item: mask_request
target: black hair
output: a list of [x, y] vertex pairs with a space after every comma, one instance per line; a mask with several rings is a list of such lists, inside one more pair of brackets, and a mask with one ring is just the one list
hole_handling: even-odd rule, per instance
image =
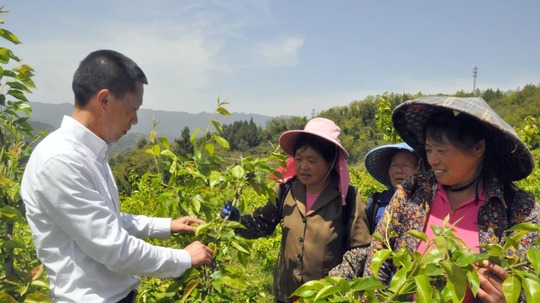
[[73, 77], [72, 87], [74, 94], [76, 107], [84, 108], [88, 103], [92, 96], [102, 89], [109, 89], [112, 95], [119, 99], [123, 99], [125, 92], [134, 92], [136, 88], [136, 83], [148, 84], [147, 78], [142, 70], [134, 61], [122, 54], [112, 50], [99, 50], [91, 53], [81, 61]]
[[445, 140], [461, 149], [463, 151], [467, 152], [471, 151], [477, 142], [484, 139], [485, 143], [484, 163], [483, 168], [494, 172], [503, 183], [510, 182], [504, 171], [497, 169], [500, 166], [497, 162], [498, 155], [502, 142], [506, 139], [492, 135], [494, 132], [491, 127], [472, 116], [464, 113], [458, 113], [456, 116], [453, 111], [446, 110], [434, 114], [424, 123], [424, 138], [428, 137], [439, 143], [445, 143]]
[[425, 122], [424, 131], [424, 138], [428, 137], [439, 143], [451, 143], [464, 151], [468, 151], [472, 149], [476, 143], [482, 139], [487, 139], [487, 130], [484, 124], [478, 120], [466, 114], [459, 113], [461, 114], [456, 115], [451, 111], [443, 111], [434, 114]]
[[301, 133], [298, 137], [294, 145], [294, 154], [299, 149], [310, 147], [319, 153], [327, 163], [333, 163], [337, 158], [339, 151], [337, 145], [329, 141], [318, 136], [306, 133]]

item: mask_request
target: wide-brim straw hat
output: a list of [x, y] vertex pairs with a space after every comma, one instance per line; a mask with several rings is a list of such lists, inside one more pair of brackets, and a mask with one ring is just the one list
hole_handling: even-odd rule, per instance
[[423, 150], [424, 140], [424, 124], [432, 115], [441, 111], [453, 111], [455, 115], [464, 114], [471, 116], [485, 125], [492, 133], [487, 139], [493, 139], [497, 140], [497, 167], [497, 171], [504, 173], [509, 180], [513, 181], [520, 180], [528, 176], [532, 171], [534, 167], [534, 160], [532, 155], [528, 148], [520, 139], [515, 130], [498, 115], [495, 112], [482, 98], [460, 98], [444, 96], [433, 96], [429, 97], [424, 97], [404, 102], [395, 108], [392, 114], [392, 119], [394, 127], [403, 140], [417, 151]]
[[303, 133], [311, 134], [322, 138], [334, 144], [341, 150], [345, 157], [348, 157], [348, 153], [344, 147], [342, 146], [339, 138], [340, 132], [340, 128], [332, 121], [328, 119], [319, 117], [319, 118], [310, 119], [303, 130], [292, 130], [284, 132], [279, 138], [279, 144], [284, 151], [291, 156], [294, 156], [294, 147], [299, 135]]
[[392, 186], [389, 174], [389, 168], [391, 159], [396, 152], [401, 150], [405, 150], [414, 153], [414, 149], [406, 143], [403, 142], [401, 143], [379, 146], [371, 150], [366, 154], [365, 161], [365, 166], [368, 172], [374, 179], [388, 187]]

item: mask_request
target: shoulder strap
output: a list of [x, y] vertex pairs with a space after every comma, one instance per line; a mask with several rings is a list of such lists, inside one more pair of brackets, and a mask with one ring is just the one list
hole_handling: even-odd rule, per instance
[[349, 185], [348, 191], [346, 197], [346, 203], [343, 207], [343, 223], [345, 226], [347, 225], [350, 212], [355, 204], [356, 200], [357, 193], [357, 189], [355, 186]]
[[379, 199], [380, 192], [376, 192], [372, 194], [371, 198], [371, 202], [370, 204], [368, 200], [369, 207], [370, 208], [366, 209], [366, 214], [368, 221], [370, 233], [373, 233], [375, 229], [376, 224], [375, 223], [377, 212], [378, 211]]
[[276, 205], [279, 211], [279, 214], [281, 218], [283, 217], [282, 213], [283, 209], [284, 201], [291, 187], [292, 181], [294, 178], [284, 183], [280, 183], [279, 188], [278, 199]]

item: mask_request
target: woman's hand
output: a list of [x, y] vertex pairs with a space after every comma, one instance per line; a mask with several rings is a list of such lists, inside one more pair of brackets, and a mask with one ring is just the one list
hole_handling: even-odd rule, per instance
[[480, 288], [478, 292], [477, 297], [481, 302], [486, 303], [501, 303], [506, 302], [504, 295], [502, 284], [504, 280], [509, 276], [505, 269], [498, 265], [484, 260], [480, 267], [477, 271], [479, 276], [480, 284]]

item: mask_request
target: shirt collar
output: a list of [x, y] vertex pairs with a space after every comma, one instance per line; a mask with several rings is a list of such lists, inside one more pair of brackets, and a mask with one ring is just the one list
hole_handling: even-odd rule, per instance
[[98, 161], [102, 162], [107, 159], [108, 155], [107, 153], [108, 149], [108, 144], [100, 138], [94, 133], [87, 128], [78, 121], [69, 116], [64, 116], [60, 128], [72, 134], [80, 143], [88, 148], [93, 154]]

